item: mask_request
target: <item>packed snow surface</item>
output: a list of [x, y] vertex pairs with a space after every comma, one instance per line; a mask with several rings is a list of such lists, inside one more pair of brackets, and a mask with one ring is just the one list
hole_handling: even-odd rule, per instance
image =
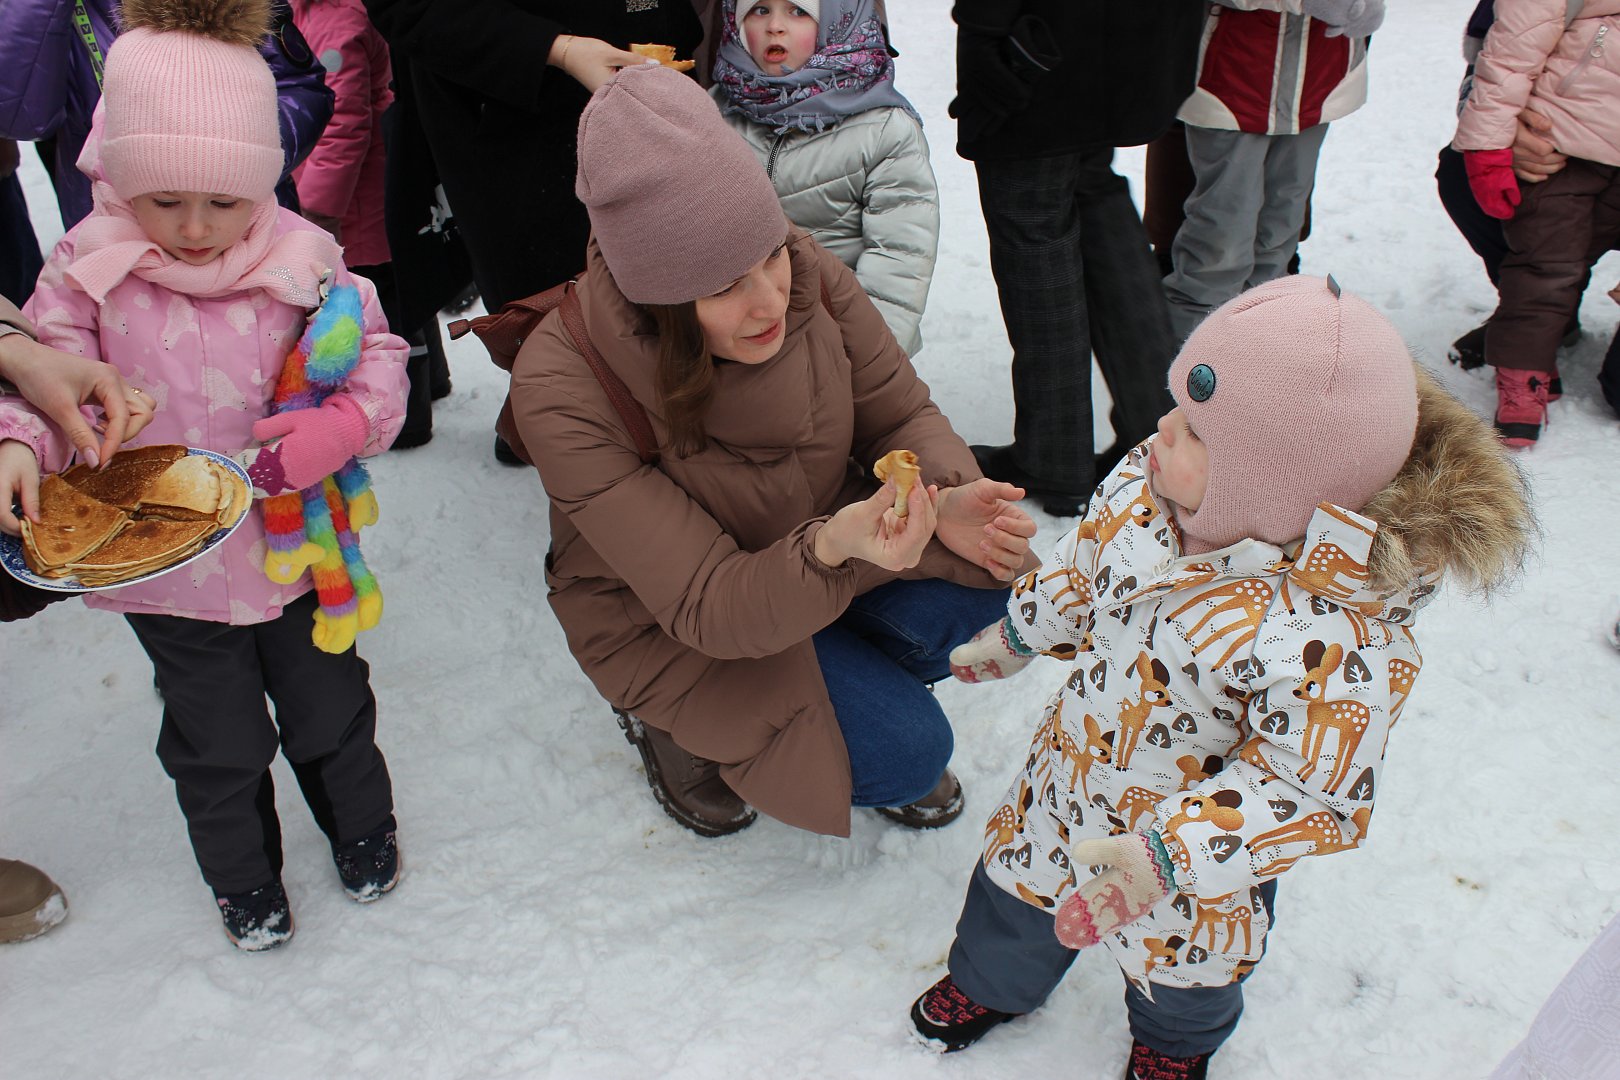
[[[380, 742], [393, 772], [406, 873], [397, 889], [373, 905], [348, 899], [285, 763], [276, 766], [296, 939], [262, 956], [233, 950], [197, 872], [172, 790], [153, 753], [161, 708], [146, 659], [122, 619], [69, 602], [0, 632], [0, 854], [44, 866], [66, 891], [68, 920], [40, 940], [0, 950], [0, 1069], [7, 1077], [973, 1077], [1117, 1078], [1129, 1044], [1118, 971], [1101, 949], [1083, 955], [1046, 1006], [963, 1053], [940, 1058], [914, 1043], [905, 1011], [940, 974], [983, 822], [1021, 762], [1041, 702], [1065, 674], [1047, 659], [1007, 683], [938, 688], [954, 726], [968, 812], [940, 832], [914, 833], [858, 810], [850, 840], [815, 837], [766, 819], [730, 839], [702, 840], [665, 817], [649, 793], [636, 755], [569, 656], [545, 599], [546, 506], [534, 472], [498, 466], [489, 451], [505, 378], [471, 339], [452, 346], [455, 393], [437, 404], [432, 444], [375, 460], [382, 519], [363, 539], [388, 601], [382, 625], [359, 639], [380, 704]], [[1520, 587], [1489, 604], [1443, 594], [1419, 620], [1425, 671], [1391, 743], [1375, 827], [1367, 848], [1301, 864], [1282, 879], [1270, 954], [1247, 985], [1248, 1013], [1213, 1065], [1212, 1077], [1452, 1078], [1484, 1075], [1522, 1034], [1549, 989], [1620, 905], [1620, 871], [1612, 831], [1620, 741], [1620, 658], [1604, 639], [1620, 602], [1615, 564], [1596, 558], [1620, 531], [1620, 429], [1592, 380], [1618, 316], [1605, 291], [1620, 278], [1620, 257], [1601, 262], [1581, 312], [1585, 336], [1560, 358], [1565, 392], [1537, 449], [1525, 455], [1546, 537]], [[1304, 269], [1334, 276], [1389, 314], [1421, 359], [1476, 410], [1494, 405], [1489, 374], [1448, 367], [1446, 345], [1493, 310], [1493, 289], [1433, 194], [1434, 155], [1452, 133], [1464, 4], [1402, 0], [1373, 42], [1370, 103], [1332, 128], [1323, 152]], [[943, 233], [918, 368], [968, 441], [1006, 442], [1012, 423], [1008, 361], [971, 166], [954, 155], [952, 32], [948, 0], [890, 4], [901, 86], [923, 113], [941, 189]], [[61, 235], [47, 182], [28, 152], [25, 178], [43, 244]], [[1126, 150], [1118, 163], [1140, 191], [1141, 150]], [[1045, 546], [1066, 527], [1035, 509]]]

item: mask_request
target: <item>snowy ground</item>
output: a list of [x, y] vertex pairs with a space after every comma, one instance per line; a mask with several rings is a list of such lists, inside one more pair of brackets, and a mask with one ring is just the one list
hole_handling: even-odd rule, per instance
[[[702, 840], [674, 825], [653, 803], [634, 754], [566, 653], [540, 579], [548, 522], [535, 476], [493, 463], [489, 428], [503, 391], [501, 376], [471, 341], [453, 347], [455, 394], [438, 405], [434, 442], [374, 465], [384, 518], [364, 539], [389, 605], [382, 625], [360, 639], [381, 705], [380, 739], [394, 775], [407, 871], [398, 891], [367, 908], [347, 901], [289, 772], [277, 764], [296, 940], [266, 956], [231, 950], [197, 873], [170, 786], [152, 752], [160, 712], [148, 665], [122, 620], [69, 603], [1, 632], [0, 853], [46, 866], [69, 894], [71, 918], [47, 937], [0, 953], [0, 1037], [6, 1077], [502, 1077], [1117, 1077], [1128, 1045], [1118, 975], [1105, 954], [1084, 955], [1047, 1006], [964, 1054], [938, 1058], [911, 1042], [905, 1009], [940, 973], [983, 820], [1021, 759], [1039, 702], [1063, 677], [1053, 660], [1004, 685], [939, 688], [959, 735], [956, 763], [970, 800], [964, 819], [935, 835], [912, 833], [858, 811], [851, 840], [817, 838], [766, 820], [732, 839]], [[1375, 833], [1368, 849], [1302, 865], [1283, 882], [1271, 955], [1248, 986], [1249, 1014], [1214, 1066], [1215, 1077], [1455, 1078], [1484, 1075], [1522, 1033], [1545, 994], [1620, 905], [1620, 866], [1608, 828], [1620, 742], [1620, 660], [1602, 638], [1620, 600], [1615, 572], [1584, 563], [1578, 544], [1620, 531], [1612, 463], [1620, 459], [1620, 432], [1591, 379], [1617, 319], [1604, 291], [1620, 276], [1620, 258], [1608, 257], [1581, 312], [1587, 336], [1561, 360], [1566, 393], [1540, 446], [1527, 457], [1547, 538], [1521, 589], [1487, 606], [1445, 595], [1421, 619], [1426, 669], [1394, 740]], [[1482, 412], [1493, 402], [1487, 377], [1447, 367], [1444, 348], [1494, 306], [1488, 281], [1432, 194], [1433, 152], [1450, 137], [1464, 4], [1402, 0], [1373, 48], [1372, 101], [1327, 138], [1305, 263], [1380, 305], [1448, 385]], [[919, 367], [969, 441], [1006, 441], [1012, 425], [1007, 358], [970, 166], [954, 157], [948, 0], [891, 3], [903, 87], [926, 117], [942, 191], [944, 233]], [[44, 243], [61, 232], [36, 161], [26, 177]], [[1125, 151], [1120, 168], [1140, 177], [1140, 151]]]

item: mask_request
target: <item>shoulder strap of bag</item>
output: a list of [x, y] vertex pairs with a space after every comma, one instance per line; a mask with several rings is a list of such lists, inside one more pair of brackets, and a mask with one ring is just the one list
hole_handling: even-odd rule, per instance
[[570, 282], [561, 303], [561, 317], [565, 328], [606, 393], [635, 442], [639, 456], [644, 464], [657, 465], [660, 456], [648, 417], [643, 406], [635, 399], [622, 379], [610, 369], [590, 340], [578, 298]]

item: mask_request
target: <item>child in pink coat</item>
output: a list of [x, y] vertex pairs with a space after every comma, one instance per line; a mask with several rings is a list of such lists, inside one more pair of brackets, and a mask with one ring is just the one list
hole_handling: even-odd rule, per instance
[[[301, 490], [339, 468], [351, 457], [385, 450], [403, 420], [405, 344], [388, 330], [370, 282], [349, 275], [329, 235], [277, 205], [272, 193], [282, 165], [273, 77], [254, 47], [269, 26], [265, 0], [203, 0], [182, 11], [157, 0], [125, 0], [125, 30], [106, 55], [102, 110], [80, 163], [94, 181], [95, 210], [56, 246], [27, 309], [43, 343], [113, 364], [157, 406], [142, 443], [180, 443], [235, 455], [279, 434], [252, 462], [256, 495]], [[376, 710], [365, 663], [353, 650], [325, 653], [311, 640], [317, 600], [308, 574], [285, 586], [266, 578], [264, 521], [255, 511], [231, 538], [189, 566], [149, 582], [87, 596], [90, 606], [122, 612], [153, 661], [165, 707], [157, 754], [175, 784], [203, 877], [213, 890], [230, 939], [242, 950], [273, 948], [292, 936], [291, 909], [281, 883], [281, 845], [269, 767], [280, 745], [331, 848], [344, 886], [356, 900], [372, 900], [395, 884], [398, 867], [390, 776], [374, 740]], [[269, 417], [277, 379], [328, 274], [358, 286], [365, 306], [362, 354], [347, 383], [317, 408]], [[64, 468], [72, 449], [58, 431], [17, 398], [0, 400], [0, 502], [38, 482], [38, 471]]]
[[[1545, 422], [1558, 346], [1578, 306], [1591, 264], [1620, 241], [1620, 66], [1611, 58], [1620, 54], [1620, 0], [1496, 0], [1494, 20], [1475, 65], [1472, 91], [1461, 112], [1453, 147], [1463, 153], [1470, 186], [1483, 211], [1501, 220], [1509, 251], [1500, 269], [1499, 304], [1486, 329], [1485, 359], [1497, 369], [1496, 427], [1507, 446], [1533, 447]], [[1552, 123], [1551, 141], [1569, 158], [1565, 168], [1541, 182], [1520, 187], [1513, 170], [1512, 149], [1518, 114], [1528, 105]]]

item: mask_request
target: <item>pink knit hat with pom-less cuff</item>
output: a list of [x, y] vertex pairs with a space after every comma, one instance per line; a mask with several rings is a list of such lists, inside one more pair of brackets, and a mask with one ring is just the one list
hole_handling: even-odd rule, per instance
[[596, 240], [614, 280], [625, 297], [635, 303], [665, 305], [697, 300], [725, 289], [784, 241], [788, 227], [775, 191], [756, 155], [722, 117], [714, 101], [690, 78], [661, 65], [628, 66], [594, 93], [579, 121], [576, 194], [587, 208]]
[[1169, 389], [1208, 453], [1208, 483], [1199, 510], [1178, 520], [1192, 547], [1210, 551], [1249, 537], [1281, 545], [1302, 537], [1318, 503], [1328, 502], [1356, 512], [1395, 477], [1409, 456], [1416, 428], [1417, 401], [1413, 358], [1393, 325], [1367, 302], [1342, 290], [1331, 278], [1291, 275], [1248, 290], [1211, 313], [1190, 336], [1169, 370]]
[[229, 195], [257, 201], [271, 198], [283, 168], [275, 80], [266, 62], [254, 48], [180, 30], [159, 31], [140, 26], [122, 32], [107, 52], [104, 71], [104, 133], [99, 157], [104, 176], [117, 194], [125, 200], [158, 191], [190, 191]]

